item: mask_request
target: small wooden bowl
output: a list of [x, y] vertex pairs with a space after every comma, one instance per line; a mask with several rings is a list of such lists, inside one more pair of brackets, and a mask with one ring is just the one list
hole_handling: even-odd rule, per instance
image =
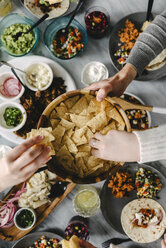
[[[70, 172], [64, 170], [62, 166], [57, 162], [56, 156], [52, 156], [54, 157], [47, 163], [48, 167], [49, 170], [65, 180], [80, 184], [87, 184], [96, 183], [101, 181], [109, 177], [111, 174], [116, 172], [123, 164], [124, 163], [119, 163], [119, 165], [115, 165], [111, 166], [109, 170], [95, 177], [93, 176], [94, 177], [89, 176], [85, 178], [78, 178], [77, 176], [70, 174]], [[61, 95], [52, 101], [46, 108], [43, 112], [39, 120], [37, 128], [44, 127], [50, 127], [51, 125], [50, 120], [49, 122], [49, 117], [54, 108], [62, 102], [67, 99], [74, 96], [78, 95], [82, 95], [89, 94], [95, 96], [97, 95], [94, 91], [80, 90], [74, 90]], [[131, 127], [128, 119], [124, 111], [112, 98], [106, 96], [105, 100], [106, 100], [112, 104], [117, 110], [123, 119], [125, 124], [125, 128], [127, 132], [131, 132]]]

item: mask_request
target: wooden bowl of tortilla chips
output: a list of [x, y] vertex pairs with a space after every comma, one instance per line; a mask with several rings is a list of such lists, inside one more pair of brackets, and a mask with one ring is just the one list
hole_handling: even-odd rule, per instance
[[43, 127], [52, 127], [52, 133], [55, 139], [52, 143], [55, 151], [55, 155], [48, 163], [49, 170], [53, 172], [63, 179], [71, 181], [75, 183], [95, 183], [105, 179], [120, 168], [124, 164], [121, 162], [117, 162], [102, 160], [91, 155], [91, 148], [89, 145], [89, 141], [97, 131], [104, 135], [108, 133], [111, 129], [131, 131], [131, 127], [128, 119], [125, 113], [116, 102], [109, 97], [105, 98], [102, 102], [97, 102], [95, 93], [94, 91], [76, 90], [74, 91], [68, 92], [58, 97], [49, 104], [44, 111], [38, 123], [38, 128]]

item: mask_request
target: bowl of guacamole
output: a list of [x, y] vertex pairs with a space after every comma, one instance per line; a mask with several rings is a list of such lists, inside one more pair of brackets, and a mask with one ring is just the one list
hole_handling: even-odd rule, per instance
[[[6, 16], [1, 20], [0, 25], [0, 48], [4, 51], [8, 53], [10, 55], [17, 57], [25, 55], [31, 52], [36, 46], [37, 45], [39, 36], [38, 29], [36, 28], [32, 31], [26, 34], [26, 33], [34, 23], [28, 18], [22, 15], [22, 14], [13, 13]], [[14, 37], [18, 32], [22, 32], [23, 34], [16, 40]]]

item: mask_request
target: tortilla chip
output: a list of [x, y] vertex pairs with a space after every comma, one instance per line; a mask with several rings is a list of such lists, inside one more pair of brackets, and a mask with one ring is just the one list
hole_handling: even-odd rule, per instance
[[107, 109], [106, 114], [109, 120], [112, 119], [113, 119], [120, 123], [124, 123], [123, 119], [116, 109], [114, 108], [112, 109]]
[[[82, 172], [86, 172], [88, 169], [86, 166], [82, 157], [78, 157], [77, 159], [76, 157], [76, 164], [80, 170], [81, 168], [82, 170]], [[84, 176], [84, 173], [83, 174]]]
[[67, 136], [65, 136], [65, 139], [68, 150], [72, 153], [77, 153], [78, 151], [77, 147], [71, 139]]
[[106, 115], [106, 113], [105, 112], [101, 112], [98, 114], [87, 123], [87, 126], [89, 126], [93, 133], [97, 131], [101, 131], [99, 130], [101, 129], [105, 126], [107, 125], [108, 121]]
[[79, 152], [90, 152], [91, 150], [91, 149], [90, 145], [86, 144], [82, 145], [81, 145], [77, 147]]
[[56, 107], [57, 115], [58, 117], [63, 118], [64, 118], [65, 113], [67, 112], [67, 108], [65, 104], [63, 103], [64, 102], [60, 103], [60, 105]]
[[79, 114], [80, 113], [89, 106], [88, 105], [88, 104], [86, 99], [83, 95], [70, 110], [71, 113]]
[[89, 157], [90, 153], [91, 152], [78, 152], [75, 156], [76, 158], [83, 157]]
[[56, 119], [50, 119], [51, 125], [53, 129], [59, 124], [60, 120]]
[[85, 134], [86, 137], [88, 141], [94, 137], [94, 135], [92, 131], [88, 128], [87, 129], [87, 130]]
[[59, 162], [61, 164], [66, 168], [71, 167], [74, 159], [70, 152], [68, 150], [66, 146], [65, 145], [61, 147], [59, 151], [58, 151], [56, 155]]
[[51, 142], [55, 140], [54, 136], [52, 134], [52, 128], [50, 127], [46, 128], [42, 128], [36, 129], [32, 129], [31, 132], [27, 133], [27, 138], [30, 138], [34, 137], [38, 135], [42, 135], [44, 138], [37, 144], [42, 144], [46, 146], [49, 146], [51, 149], [49, 153], [50, 157], [51, 155], [55, 155], [55, 151], [53, 146]]
[[80, 97], [81, 96], [77, 95], [76, 96], [68, 98], [68, 99], [64, 101], [64, 102], [68, 109], [69, 110], [74, 106], [79, 99]]
[[58, 117], [56, 110], [54, 109], [50, 114], [50, 119], [57, 119]]
[[62, 140], [62, 136], [63, 137], [65, 132], [65, 128], [59, 124], [52, 132], [52, 133], [55, 138], [56, 149], [58, 150], [60, 146]]
[[73, 134], [72, 139], [77, 146], [84, 145], [82, 144], [87, 144], [87, 142], [88, 142], [86, 137], [84, 136], [86, 135], [80, 136], [82, 137], [76, 136], [74, 136]]
[[90, 121], [90, 117], [86, 116], [82, 116], [74, 114], [70, 114], [70, 118], [73, 123], [76, 123], [74, 124], [80, 128], [84, 126], [86, 126], [87, 122]]
[[66, 134], [70, 139], [74, 133], [75, 132], [71, 129], [70, 129], [66, 131]]
[[120, 123], [116, 122], [116, 129], [119, 130], [123, 131], [125, 128], [125, 123], [123, 122]]
[[95, 96], [87, 94], [84, 95], [88, 103], [89, 104], [92, 99], [95, 99]]
[[75, 125], [73, 125], [75, 124], [71, 122], [62, 118], [61, 119], [60, 124], [66, 129], [64, 130], [68, 130], [74, 128]]
[[116, 130], [117, 129], [116, 125], [116, 121], [112, 120], [114, 121], [111, 121], [111, 123], [105, 127], [104, 126], [103, 130], [102, 130], [99, 132], [103, 135], [105, 135], [111, 130]]

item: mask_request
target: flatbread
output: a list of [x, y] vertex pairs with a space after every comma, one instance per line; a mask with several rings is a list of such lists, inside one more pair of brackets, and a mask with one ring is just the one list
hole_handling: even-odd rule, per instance
[[[138, 243], [148, 243], [153, 242], [159, 239], [163, 234], [165, 230], [165, 212], [161, 205], [156, 201], [151, 199], [139, 199], [129, 202], [123, 209], [121, 215], [121, 223], [124, 231], [129, 238]], [[146, 228], [144, 228], [136, 226], [132, 226], [131, 222], [134, 218], [134, 214], [139, 212], [141, 208], [161, 209], [163, 216], [161, 223], [157, 225], [151, 225]]]
[[[64, 14], [68, 9], [70, 4], [70, 0], [63, 0], [61, 3], [60, 7], [55, 8], [52, 10], [48, 12], [49, 16], [47, 19], [47, 20], [49, 19], [56, 18]], [[25, 6], [31, 13], [39, 18], [41, 18], [44, 14], [40, 8], [41, 7], [39, 7], [35, 5], [35, 1], [33, 0], [24, 0], [24, 4]]]

